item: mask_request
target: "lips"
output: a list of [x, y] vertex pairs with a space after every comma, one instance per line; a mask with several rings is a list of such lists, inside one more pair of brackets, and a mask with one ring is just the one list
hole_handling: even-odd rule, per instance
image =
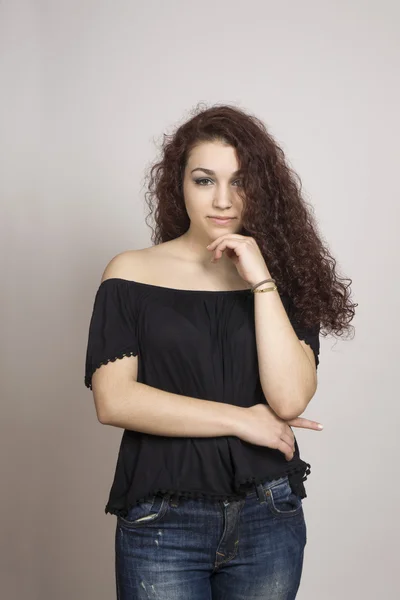
[[228, 222], [232, 220], [233, 220], [233, 216], [232, 218], [223, 217], [225, 218], [219, 217], [208, 217], [212, 220], [216, 222], [222, 222], [220, 223]]

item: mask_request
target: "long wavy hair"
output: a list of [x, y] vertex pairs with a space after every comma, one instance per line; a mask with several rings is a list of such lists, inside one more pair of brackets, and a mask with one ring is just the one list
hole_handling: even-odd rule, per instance
[[150, 225], [152, 232], [152, 242], [156, 245], [179, 237], [187, 231], [190, 225], [183, 194], [183, 175], [190, 151], [199, 143], [218, 141], [234, 147], [243, 173], [241, 177], [242, 186], [237, 188], [243, 203], [241, 235], [252, 236], [257, 243], [272, 277], [276, 280], [280, 293], [288, 295], [291, 300], [296, 320], [306, 328], [319, 324], [322, 335], [333, 334], [339, 336], [355, 327], [348, 325], [354, 316], [357, 304], [350, 301], [350, 286], [352, 280], [339, 277], [336, 272], [336, 262], [318, 231], [313, 208], [302, 198], [300, 177], [288, 166], [283, 151], [263, 123], [256, 117], [235, 106], [217, 104], [207, 108], [201, 102], [191, 113], [189, 120], [178, 126], [172, 135], [164, 134], [160, 159], [151, 166], [145, 178], [148, 183], [145, 199], [150, 211], [145, 221], [154, 213], [155, 229]]

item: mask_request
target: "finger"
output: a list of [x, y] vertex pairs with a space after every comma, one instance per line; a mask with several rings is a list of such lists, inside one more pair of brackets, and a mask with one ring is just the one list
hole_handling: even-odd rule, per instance
[[235, 239], [224, 239], [219, 243], [215, 249], [214, 258], [216, 259], [220, 258], [220, 257], [224, 251], [229, 248], [233, 253], [237, 247], [238, 248], [241, 243], [241, 240]]
[[311, 429], [317, 430], [319, 431], [323, 429], [323, 425], [318, 422], [307, 419], [305, 418], [299, 417], [294, 419], [287, 421], [286, 420], [287, 424], [292, 426]]
[[213, 258], [212, 256], [211, 262], [214, 262], [221, 258], [222, 255], [225, 249], [225, 247], [222, 247], [220, 243], [215, 249], [213, 253]]
[[294, 438], [293, 438], [289, 435], [285, 433], [284, 433], [280, 436], [283, 441], [287, 443], [288, 446], [290, 446], [292, 452], [294, 453], [295, 449]]
[[282, 452], [285, 456], [286, 460], [291, 460], [293, 457], [294, 452], [290, 444], [288, 444], [285, 440], [281, 438], [279, 441], [277, 449]]
[[286, 427], [284, 431], [285, 434], [289, 436], [289, 437], [293, 442], [294, 444], [295, 436], [290, 426], [286, 423], [285, 422]]
[[228, 234], [223, 234], [225, 235], [217, 237], [213, 242], [206, 246], [207, 249], [211, 250], [215, 249], [216, 246], [223, 241]]
[[233, 238], [238, 240], [245, 241], [248, 236], [244, 236], [239, 234], [233, 234], [230, 233], [226, 234], [222, 235], [224, 236], [220, 236], [208, 245], [205, 247], [211, 250], [221, 241], [229, 236], [231, 238]]
[[225, 249], [225, 247], [222, 247], [220, 243], [215, 249], [214, 256], [213, 255], [213, 260], [218, 260], [222, 255]]

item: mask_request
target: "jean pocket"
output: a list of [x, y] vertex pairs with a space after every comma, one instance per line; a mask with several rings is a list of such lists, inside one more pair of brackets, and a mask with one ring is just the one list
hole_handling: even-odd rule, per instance
[[276, 516], [284, 518], [287, 517], [292, 517], [302, 513], [302, 501], [301, 497], [294, 493], [290, 485], [288, 478], [287, 477], [278, 481], [278, 483], [267, 488], [265, 490], [268, 505], [271, 512]]
[[130, 508], [126, 516], [118, 516], [117, 519], [120, 525], [133, 528], [146, 526], [148, 524], [154, 523], [163, 517], [167, 511], [169, 504], [169, 499], [167, 496], [155, 495], [147, 500], [137, 503]]

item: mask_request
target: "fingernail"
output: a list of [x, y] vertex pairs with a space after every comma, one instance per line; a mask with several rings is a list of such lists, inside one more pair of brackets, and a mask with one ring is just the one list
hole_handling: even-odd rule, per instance
[[322, 430], [324, 426], [322, 424], [318, 424], [317, 428], [318, 426], [318, 429], [321, 429]]

